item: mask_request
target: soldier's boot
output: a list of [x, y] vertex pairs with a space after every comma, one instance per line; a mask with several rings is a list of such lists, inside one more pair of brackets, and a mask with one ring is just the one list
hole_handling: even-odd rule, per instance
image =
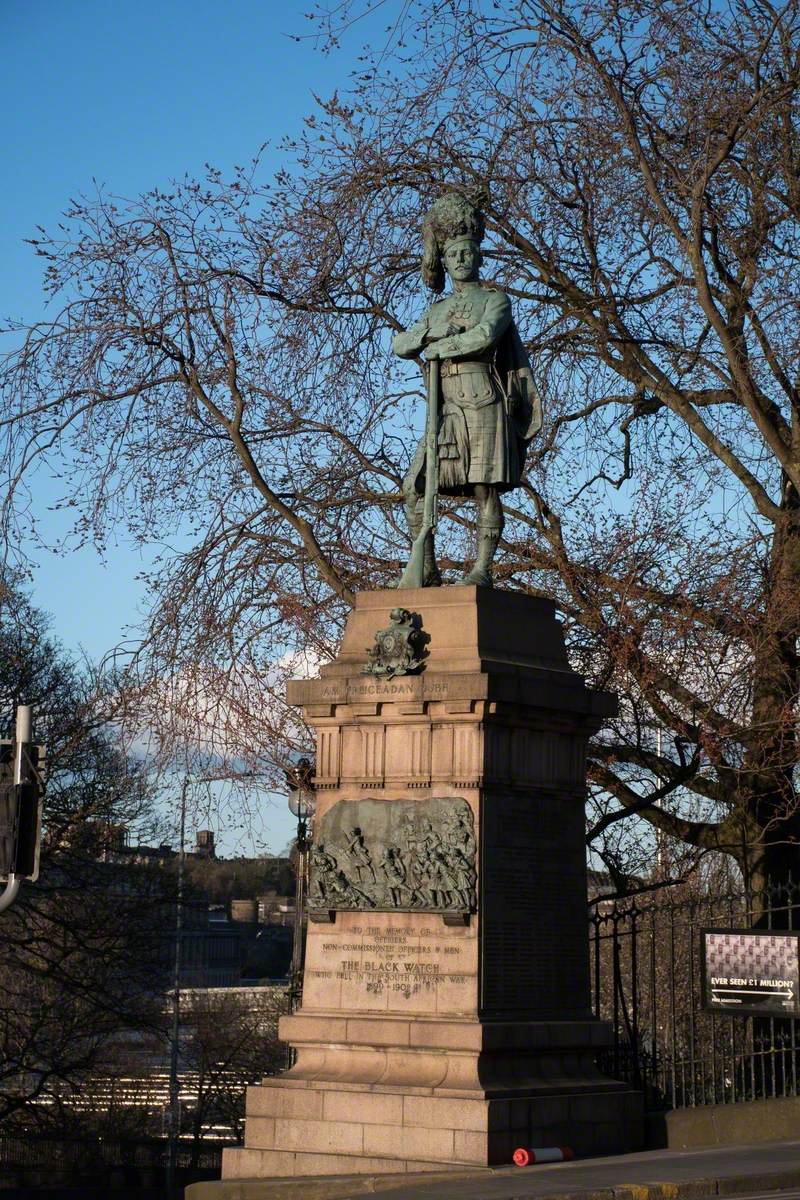
[[477, 523], [478, 547], [478, 554], [472, 568], [464, 578], [458, 581], [460, 585], [467, 586], [472, 585], [492, 587], [493, 583], [491, 568], [503, 528], [495, 523], [490, 524], [480, 519]]
[[[424, 549], [423, 572], [423, 587], [431, 587], [440, 586], [442, 580], [435, 557], [435, 551], [433, 535], [431, 533], [426, 540]], [[422, 500], [418, 499], [413, 508], [407, 503], [406, 508], [406, 516], [411, 537], [414, 541], [421, 531], [423, 521]]]

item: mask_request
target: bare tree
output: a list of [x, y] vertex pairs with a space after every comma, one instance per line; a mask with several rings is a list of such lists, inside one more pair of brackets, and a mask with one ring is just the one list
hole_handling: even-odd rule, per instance
[[62, 1110], [109, 1055], [109, 1046], [124, 1035], [158, 1027], [159, 982], [166, 984], [166, 948], [158, 933], [168, 923], [170, 883], [154, 873], [101, 862], [97, 838], [105, 831], [152, 818], [152, 796], [144, 773], [122, 753], [115, 730], [103, 713], [103, 695], [93, 676], [72, 661], [49, 635], [44, 617], [31, 606], [20, 589], [0, 582], [0, 704], [6, 725], [20, 698], [34, 705], [34, 736], [46, 746], [47, 763], [40, 879], [24, 886], [15, 904], [0, 918], [0, 1123], [58, 1125]]
[[239, 1142], [243, 1141], [246, 1087], [260, 1081], [264, 1075], [276, 1073], [286, 1067], [287, 1046], [278, 1040], [278, 1018], [287, 1008], [287, 990], [283, 988], [198, 989], [188, 993], [182, 1063], [189, 1076], [193, 1098], [186, 1106], [185, 1119], [192, 1137], [192, 1166], [196, 1164], [210, 1126], [227, 1126]]
[[[681, 870], [711, 851], [732, 855], [750, 882], [787, 875], [797, 852], [796, 743], [800, 453], [798, 449], [798, 3], [631, 0], [521, 0], [509, 10], [478, 0], [397, 5], [394, 41], [361, 61], [348, 93], [320, 104], [275, 180], [264, 181], [258, 160], [226, 181], [217, 173], [127, 202], [104, 194], [75, 202], [58, 231], [35, 238], [58, 315], [17, 335], [3, 367], [4, 424], [11, 467], [8, 532], [37, 465], [65, 472], [65, 502], [77, 506], [76, 534], [102, 540], [113, 526], [166, 547], [151, 582], [152, 617], [128, 670], [133, 695], [178, 721], [162, 731], [167, 742], [200, 708], [203, 735], [241, 776], [269, 778], [277, 757], [305, 736], [281, 700], [284, 677], [331, 655], [353, 591], [393, 582], [408, 544], [399, 523], [399, 484], [421, 415], [422, 385], [391, 360], [387, 340], [422, 305], [417, 274], [417, 231], [422, 213], [444, 186], [462, 189], [483, 204], [490, 238], [483, 272], [512, 295], [546, 400], [547, 423], [506, 524], [501, 569], [504, 585], [557, 597], [576, 664], [622, 696], [622, 716], [592, 748], [589, 841], [621, 883], [644, 866], [653, 829], [684, 848]], [[461, 510], [445, 514], [445, 573], [460, 569], [471, 530]], [[334, 46], [338, 26], [360, 16], [355, 2], [318, 15], [320, 36]], [[172, 549], [176, 528], [191, 545]]]

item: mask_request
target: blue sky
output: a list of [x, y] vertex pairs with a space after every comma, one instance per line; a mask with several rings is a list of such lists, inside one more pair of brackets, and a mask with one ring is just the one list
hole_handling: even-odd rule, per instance
[[[133, 195], [186, 173], [202, 173], [206, 161], [224, 169], [250, 160], [264, 141], [273, 143], [294, 130], [313, 105], [312, 91], [326, 93], [343, 84], [356, 47], [369, 31], [362, 27], [338, 56], [326, 59], [307, 38], [298, 44], [290, 35], [310, 31], [299, 0], [225, 3], [208, 0], [143, 0], [134, 5], [98, 0], [6, 0], [0, 8], [0, 36], [5, 51], [0, 90], [3, 104], [6, 188], [0, 191], [0, 229], [3, 269], [0, 273], [0, 316], [35, 318], [42, 314], [40, 262], [24, 242], [36, 225], [53, 226], [71, 195], [93, 187], [93, 178], [118, 194]], [[38, 555], [35, 601], [53, 614], [56, 632], [68, 647], [82, 646], [94, 658], [116, 643], [124, 626], [134, 619], [141, 593], [134, 579], [143, 559], [126, 545], [110, 549], [105, 567], [92, 549], [72, 553], [66, 561], [53, 555]], [[46, 477], [41, 479], [35, 508], [46, 533], [63, 533], [64, 522], [46, 511], [56, 494]]]
[[[38, 225], [53, 226], [71, 196], [93, 187], [93, 179], [121, 195], [133, 195], [186, 174], [200, 174], [208, 161], [224, 170], [250, 160], [264, 142], [273, 144], [294, 131], [313, 106], [313, 92], [325, 95], [344, 85], [361, 43], [372, 33], [380, 37], [384, 18], [358, 23], [335, 56], [324, 58], [308, 36], [311, 28], [303, 16], [309, 0], [236, 0], [161, 0], [122, 4], [109, 0], [5, 0], [0, 6], [0, 38], [4, 49], [0, 93], [4, 122], [5, 189], [0, 190], [0, 233], [3, 268], [0, 272], [0, 317], [38, 318], [42, 315], [41, 264], [24, 241]], [[67, 647], [98, 658], [119, 641], [126, 626], [135, 622], [142, 593], [135, 577], [146, 561], [128, 545], [109, 546], [104, 563], [90, 547], [59, 556], [38, 552], [33, 594], [36, 604], [53, 615], [53, 631]], [[54, 538], [66, 531], [63, 519], [47, 510], [57, 493], [48, 478], [37, 480], [36, 513], [44, 533]], [[289, 840], [289, 826], [282, 816], [269, 839], [278, 850]], [[266, 165], [279, 163], [279, 154], [269, 151]]]

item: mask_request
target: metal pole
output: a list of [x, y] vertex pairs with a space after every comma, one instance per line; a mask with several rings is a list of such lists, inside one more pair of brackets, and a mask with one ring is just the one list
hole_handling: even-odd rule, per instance
[[[656, 826], [656, 850], [657, 876], [658, 880], [663, 882], [667, 876], [666, 855], [666, 849], [663, 832]], [[659, 760], [662, 756], [662, 729], [660, 725], [656, 729], [657, 748], [656, 751]]]
[[26, 747], [30, 745], [32, 738], [32, 708], [28, 705], [18, 705], [16, 712], [16, 727], [14, 753], [14, 784], [20, 784], [27, 781], [31, 770], [26, 760]]
[[299, 1006], [302, 990], [303, 956], [303, 921], [305, 906], [305, 886], [307, 843], [307, 832], [306, 821], [301, 818], [298, 822], [296, 847], [297, 845], [296, 887], [291, 976], [291, 1010], [295, 1011]]
[[19, 892], [21, 884], [21, 879], [13, 874], [9, 872], [3, 893], [0, 896], [0, 913], [9, 908], [16, 898]]
[[173, 996], [170, 1065], [170, 1109], [169, 1148], [167, 1170], [167, 1197], [177, 1196], [176, 1174], [179, 1139], [179, 1085], [178, 1076], [180, 1020], [180, 984], [182, 953], [184, 872], [185, 862], [185, 837], [186, 803], [189, 780], [185, 775], [181, 791], [180, 828], [180, 842], [179, 846], [173, 975]]

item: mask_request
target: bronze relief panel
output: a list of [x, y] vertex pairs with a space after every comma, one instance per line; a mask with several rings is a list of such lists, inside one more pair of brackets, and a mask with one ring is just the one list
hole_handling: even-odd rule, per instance
[[338, 801], [321, 818], [311, 853], [309, 909], [313, 911], [357, 910], [362, 911], [421, 911], [466, 914], [476, 911], [475, 841], [473, 815], [469, 804], [461, 798], [436, 798], [425, 801], [363, 799]]

